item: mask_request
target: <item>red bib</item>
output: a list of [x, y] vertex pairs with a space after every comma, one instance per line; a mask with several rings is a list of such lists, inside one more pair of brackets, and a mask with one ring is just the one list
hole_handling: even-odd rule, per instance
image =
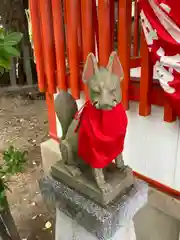
[[119, 104], [111, 110], [96, 109], [89, 101], [84, 107], [81, 113], [80, 120], [78, 136], [78, 156], [93, 168], [104, 168], [116, 158], [123, 150], [126, 131], [127, 125], [127, 117], [124, 109], [121, 103]]

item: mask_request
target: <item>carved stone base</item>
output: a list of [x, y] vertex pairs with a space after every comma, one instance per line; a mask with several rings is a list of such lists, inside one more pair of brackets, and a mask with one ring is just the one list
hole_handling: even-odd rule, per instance
[[63, 182], [73, 189], [83, 194], [89, 198], [104, 206], [105, 206], [114, 201], [121, 195], [126, 194], [132, 187], [134, 183], [134, 178], [132, 172], [132, 170], [128, 167], [127, 166], [121, 171], [112, 163], [109, 167], [104, 170], [104, 175], [107, 182], [111, 187], [111, 190], [107, 192], [102, 192], [98, 186], [97, 185], [92, 175], [92, 169], [88, 168], [83, 169], [83, 174], [78, 174], [74, 176], [72, 176], [63, 162], [60, 161], [53, 165], [51, 169], [52, 169], [52, 176], [61, 182]]

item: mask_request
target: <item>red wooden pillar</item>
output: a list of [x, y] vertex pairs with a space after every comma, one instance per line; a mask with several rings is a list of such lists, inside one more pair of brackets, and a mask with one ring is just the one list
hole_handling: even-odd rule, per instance
[[108, 62], [109, 57], [112, 49], [111, 48], [112, 39], [111, 36], [111, 30], [110, 11], [110, 0], [99, 0], [98, 3], [98, 12], [99, 30], [99, 64], [102, 66], [106, 66]]
[[134, 32], [133, 41], [134, 41], [133, 48], [133, 54], [135, 57], [138, 56], [138, 52], [139, 38], [139, 11], [138, 4], [137, 0], [135, 0], [135, 5], [134, 20], [134, 30], [133, 28]]
[[94, 54], [95, 48], [95, 38], [94, 34], [93, 17], [93, 7], [92, 0], [81, 0], [81, 6], [82, 24], [82, 30], [83, 48], [83, 59], [85, 63], [88, 53], [93, 52]]
[[93, 10], [92, 8], [93, 14], [93, 23], [95, 36], [95, 40], [97, 45], [97, 54], [99, 57], [99, 31], [98, 24], [99, 26], [98, 21], [98, 15], [97, 11], [96, 0], [92, 0], [92, 6]]
[[119, 14], [118, 21], [118, 53], [124, 72], [124, 79], [122, 85], [122, 101], [125, 108], [126, 109], [130, 108], [129, 107], [129, 96], [130, 76], [130, 59], [131, 39], [131, 21], [132, 23], [131, 16], [132, 0], [120, 0], [119, 3], [119, 11], [118, 16]]
[[77, 10], [78, 24], [78, 28], [77, 32], [78, 36], [78, 42], [79, 58], [79, 64], [80, 62], [79, 66], [83, 61], [83, 45], [82, 40], [83, 42], [82, 37], [82, 23], [81, 8], [81, 1], [79, 1], [81, 0], [77, 1]]
[[111, 29], [111, 49], [114, 49], [114, 40], [115, 26], [115, 0], [111, 0], [110, 3], [110, 23], [111, 27], [110, 25]]
[[[68, 40], [67, 31], [67, 15], [66, 11], [67, 13], [66, 8], [66, 0], [63, 0], [63, 4], [64, 16], [64, 23], [65, 27], [64, 25], [65, 29], [65, 37], [66, 47], [67, 45]], [[69, 60], [68, 52], [68, 49], [66, 48], [67, 51], [66, 54]]]
[[153, 79], [153, 66], [148, 48], [143, 31], [142, 30], [141, 37], [141, 70], [140, 89], [140, 96], [139, 113], [141, 116], [145, 116], [149, 115], [151, 111], [150, 96], [151, 87]]
[[[92, 0], [81, 0], [81, 7], [82, 33], [83, 51], [83, 59], [84, 63], [85, 63], [87, 56], [90, 52], [95, 52], [95, 39], [93, 21], [93, 5]], [[86, 99], [88, 99], [88, 93], [86, 85], [84, 85], [85, 95], [86, 95]]]
[[[49, 2], [44, 1], [44, 6], [39, 6], [40, 2], [35, 0], [30, 0], [30, 7], [32, 26], [34, 46], [35, 53], [36, 59], [36, 63], [38, 78], [38, 83], [40, 91], [46, 91], [46, 100], [48, 111], [49, 129], [49, 133], [52, 138], [57, 139], [56, 119], [54, 105], [54, 99], [53, 94], [55, 91], [55, 87], [56, 85], [54, 76], [55, 70], [54, 57], [53, 50], [54, 52], [53, 44], [51, 23], [52, 20], [50, 11], [46, 13], [46, 9], [49, 8]], [[46, 39], [46, 34], [50, 35]], [[47, 23], [47, 26], [44, 24]], [[52, 69], [49, 67], [52, 66]], [[53, 77], [51, 80], [51, 76]]]
[[48, 88], [46, 94], [46, 101], [48, 109], [49, 131], [50, 136], [55, 139], [57, 139], [56, 118], [54, 106], [54, 99], [53, 95], [56, 91], [56, 73], [55, 75], [56, 67], [55, 54], [54, 41], [53, 24], [52, 15], [51, 8], [52, 10], [51, 1], [49, 0], [45, 0], [43, 1], [38, 1], [39, 5], [39, 9], [41, 18], [41, 23], [43, 47], [43, 55], [41, 56], [41, 60], [43, 57], [45, 64], [45, 75]]
[[65, 48], [64, 35], [62, 13], [62, 5], [61, 1], [57, 0], [52, 0], [52, 7], [53, 21], [54, 33], [55, 47], [56, 55], [57, 73], [57, 84], [59, 88], [60, 89], [67, 90], [66, 75], [65, 56]]
[[39, 5], [40, 14], [41, 18], [41, 22], [43, 45], [43, 54], [40, 59], [44, 58], [45, 66], [45, 70], [48, 87], [48, 92], [51, 93], [51, 94], [56, 92], [56, 81], [55, 74], [56, 68], [55, 53], [54, 44], [54, 40], [53, 35], [54, 37], [53, 30], [52, 16], [51, 7], [51, 1], [49, 0], [46, 0], [42, 1], [38, 1]]
[[169, 103], [168, 99], [165, 98], [164, 111], [164, 121], [169, 122], [171, 122], [175, 121], [177, 116], [176, 115], [173, 109], [172, 108], [171, 104]]
[[79, 84], [79, 60], [78, 41], [78, 16], [77, 14], [78, 0], [72, 0], [74, 1], [68, 0], [65, 1], [66, 6], [66, 10], [67, 30], [67, 39], [68, 55], [69, 59], [70, 75], [70, 84], [71, 92], [74, 98], [77, 99], [80, 97]]
[[38, 82], [39, 90], [43, 92], [46, 91], [45, 75], [44, 70], [44, 59], [42, 58], [43, 54], [42, 38], [41, 31], [41, 26], [39, 9], [38, 2], [37, 0], [30, 0], [30, 12], [31, 16], [32, 28], [33, 39], [34, 49], [36, 60], [36, 65], [38, 78]]
[[51, 94], [47, 92], [46, 93], [46, 100], [48, 116], [49, 128], [49, 133], [50, 137], [51, 137], [56, 140], [58, 140], [57, 131], [56, 117], [55, 113], [54, 98], [53, 94]]

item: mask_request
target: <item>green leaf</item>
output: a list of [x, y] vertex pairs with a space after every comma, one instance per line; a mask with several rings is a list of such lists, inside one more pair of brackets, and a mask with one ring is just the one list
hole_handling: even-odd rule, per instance
[[10, 55], [5, 51], [4, 46], [2, 48], [0, 45], [0, 57], [6, 58], [8, 60], [11, 55]]
[[5, 191], [4, 190], [0, 192], [0, 201], [4, 200], [5, 196]]
[[20, 55], [19, 51], [14, 47], [10, 46], [6, 46], [5, 44], [4, 48], [5, 52], [6, 52], [12, 56], [15, 57], [19, 57]]
[[4, 29], [2, 28], [0, 28], [0, 40], [3, 39], [4, 39], [5, 33]]
[[0, 37], [0, 47], [4, 47], [4, 39], [1, 38], [1, 35]]
[[22, 33], [14, 32], [12, 33], [11, 33], [6, 36], [5, 37], [4, 39], [5, 45], [9, 45], [13, 46], [19, 43], [21, 40], [23, 36], [23, 34]]
[[0, 190], [0, 211], [3, 211], [7, 203], [6, 200], [6, 195], [4, 190]]
[[0, 27], [0, 33], [3, 32], [4, 32], [4, 28], [2, 27]]
[[0, 56], [0, 67], [2, 67], [6, 69], [10, 69], [10, 58], [9, 60], [5, 58]]
[[7, 177], [8, 176], [15, 174], [15, 173], [22, 172], [24, 168], [24, 166], [27, 161], [26, 156], [27, 152], [25, 151], [23, 151], [23, 152], [16, 149], [12, 146], [11, 146], [5, 151], [4, 151], [3, 155], [3, 159], [5, 163], [3, 168], [2, 169], [0, 173], [1, 173]]
[[4, 68], [0, 66], [0, 76], [1, 76], [5, 73], [5, 69]]

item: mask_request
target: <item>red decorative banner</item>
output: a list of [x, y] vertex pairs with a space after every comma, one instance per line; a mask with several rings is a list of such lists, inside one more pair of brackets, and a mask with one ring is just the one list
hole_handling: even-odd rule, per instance
[[155, 74], [159, 81], [161, 86], [164, 90], [177, 114], [180, 116], [180, 16], [179, 12], [180, 2], [179, 0], [139, 0], [138, 2], [140, 9], [140, 13], [142, 24], [149, 50], [151, 52], [152, 60], [155, 66]]

